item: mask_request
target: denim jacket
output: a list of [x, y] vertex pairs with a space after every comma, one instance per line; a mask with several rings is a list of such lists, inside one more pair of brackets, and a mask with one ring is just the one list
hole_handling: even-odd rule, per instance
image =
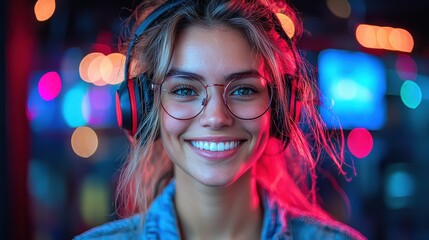
[[[75, 240], [92, 239], [107, 240], [120, 239], [167, 240], [180, 239], [180, 235], [179, 231], [174, 203], [175, 183], [173, 180], [155, 200], [147, 212], [144, 219], [142, 214], [137, 214], [132, 217], [111, 222], [92, 229], [74, 238]], [[262, 199], [264, 209], [263, 224], [261, 235], [261, 240], [275, 239], [279, 240], [294, 239], [333, 239], [337, 240], [344, 239], [366, 239], [357, 231], [341, 223], [331, 220], [327, 221], [303, 214], [298, 211], [294, 211], [282, 209], [269, 195], [267, 191], [261, 191]]]

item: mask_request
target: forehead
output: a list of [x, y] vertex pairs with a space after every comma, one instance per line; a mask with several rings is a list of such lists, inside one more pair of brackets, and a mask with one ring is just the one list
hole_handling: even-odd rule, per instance
[[172, 68], [178, 69], [195, 73], [205, 76], [215, 76], [229, 74], [234, 72], [238, 72], [251, 69], [260, 70], [262, 63], [259, 56], [251, 47], [249, 43], [239, 31], [225, 26], [216, 26], [210, 27], [199, 25], [192, 25], [182, 30], [177, 36], [175, 41], [171, 64]]

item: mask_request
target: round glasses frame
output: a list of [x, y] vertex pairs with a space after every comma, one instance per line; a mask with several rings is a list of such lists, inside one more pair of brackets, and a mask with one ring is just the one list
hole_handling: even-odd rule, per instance
[[260, 117], [267, 112], [271, 105], [273, 100], [273, 90], [275, 85], [270, 83], [269, 81], [262, 77], [258, 76], [257, 78], [266, 80], [265, 81], [267, 94], [269, 95], [269, 100], [267, 105], [262, 112], [253, 117], [248, 118], [239, 116], [233, 111], [228, 103], [227, 93], [228, 87], [236, 81], [240, 81], [240, 79], [231, 81], [227, 84], [218, 84], [214, 83], [205, 85], [204, 83], [197, 79], [192, 79], [191, 81], [199, 83], [204, 88], [205, 98], [203, 98], [201, 104], [201, 108], [194, 114], [190, 117], [179, 117], [175, 116], [168, 111], [162, 100], [162, 96], [163, 84], [169, 80], [169, 76], [165, 79], [159, 84], [152, 84], [152, 90], [157, 91], [159, 95], [161, 106], [166, 113], [171, 117], [178, 120], [189, 120], [194, 118], [198, 116], [204, 110], [208, 103], [210, 99], [210, 95], [208, 93], [208, 87], [223, 87], [223, 93], [222, 95], [223, 101], [229, 112], [235, 117], [242, 120], [252, 120], [256, 119]]

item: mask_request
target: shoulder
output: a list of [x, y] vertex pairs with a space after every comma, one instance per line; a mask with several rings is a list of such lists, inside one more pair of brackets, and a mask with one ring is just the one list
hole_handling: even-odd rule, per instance
[[290, 231], [294, 239], [339, 239], [362, 240], [366, 239], [363, 235], [356, 230], [349, 226], [345, 224], [332, 219], [326, 219], [315, 216], [298, 211], [290, 211], [286, 219], [289, 226]]
[[73, 239], [77, 240], [96, 239], [102, 240], [117, 239], [125, 239], [136, 238], [140, 233], [143, 225], [142, 216], [140, 215], [135, 215], [135, 216], [110, 222], [104, 224], [89, 230], [77, 236]]

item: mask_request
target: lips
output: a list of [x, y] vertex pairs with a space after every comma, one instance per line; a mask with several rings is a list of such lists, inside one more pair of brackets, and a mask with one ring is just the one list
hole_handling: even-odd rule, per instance
[[191, 141], [192, 146], [199, 149], [214, 152], [220, 152], [230, 150], [236, 148], [237, 148], [240, 143], [240, 141], [229, 141], [221, 142], [203, 141]]

